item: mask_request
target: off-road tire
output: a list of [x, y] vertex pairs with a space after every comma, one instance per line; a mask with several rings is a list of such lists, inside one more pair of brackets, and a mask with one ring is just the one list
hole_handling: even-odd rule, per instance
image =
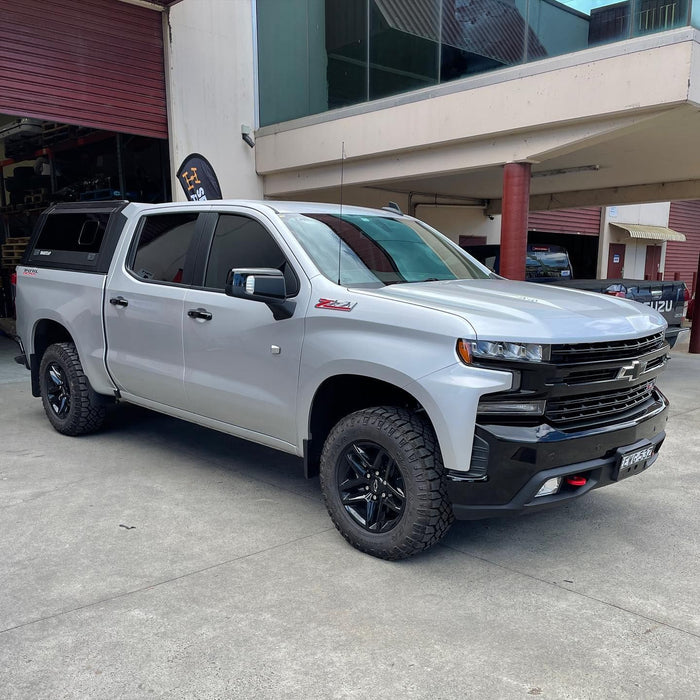
[[[397, 407], [385, 406], [360, 410], [341, 419], [327, 436], [321, 456], [320, 477], [321, 487], [327, 509], [337, 529], [350, 544], [359, 550], [382, 559], [395, 560], [408, 557], [427, 549], [441, 540], [453, 521], [452, 509], [445, 489], [442, 459], [433, 429], [424, 417]], [[368, 465], [367, 455], [384, 453], [384, 461], [393, 461], [396, 470], [392, 492], [405, 494], [403, 500], [397, 497], [393, 506], [400, 502], [403, 506], [400, 515], [385, 507], [386, 512], [395, 518], [387, 531], [369, 531], [368, 524], [372, 518], [367, 510], [364, 519], [354, 509], [360, 504], [365, 489], [369, 500], [375, 492], [379, 498], [390, 493], [381, 476], [375, 478], [376, 470], [368, 476], [361, 470]], [[354, 466], [356, 446], [360, 446], [360, 473]], [[359, 475], [357, 479], [348, 478], [348, 461], [353, 472], [349, 476]], [[361, 479], [366, 479], [367, 486], [363, 486]]]
[[82, 367], [75, 345], [71, 341], [51, 344], [46, 350], [41, 361], [39, 375], [42, 402], [49, 421], [56, 430], [64, 435], [75, 436], [94, 432], [102, 426], [106, 412], [105, 404], [101, 398], [91, 387]]

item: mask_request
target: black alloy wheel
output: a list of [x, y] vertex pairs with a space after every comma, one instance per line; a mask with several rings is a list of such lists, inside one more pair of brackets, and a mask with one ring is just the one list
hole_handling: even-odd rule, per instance
[[337, 480], [340, 499], [347, 513], [364, 529], [373, 533], [384, 533], [394, 528], [404, 513], [406, 496], [403, 477], [393, 457], [382, 446], [370, 441], [354, 441], [343, 451], [337, 465], [338, 473]]
[[337, 529], [350, 544], [361, 551], [383, 559], [396, 560], [411, 556], [436, 544], [446, 533], [453, 519], [452, 509], [446, 492], [442, 459], [433, 428], [424, 414], [393, 406], [378, 406], [359, 410], [340, 419], [325, 440], [320, 463], [320, 483], [327, 509]]
[[45, 379], [47, 390], [47, 398], [49, 405], [57, 417], [63, 419], [70, 413], [70, 387], [66, 379], [63, 369], [56, 362], [52, 362], [47, 366]]
[[93, 432], [100, 428], [106, 415], [106, 399], [96, 394], [83, 370], [76, 347], [72, 342], [61, 342], [50, 345], [42, 356], [39, 370], [40, 390], [45, 413], [53, 427], [61, 434], [75, 436]]

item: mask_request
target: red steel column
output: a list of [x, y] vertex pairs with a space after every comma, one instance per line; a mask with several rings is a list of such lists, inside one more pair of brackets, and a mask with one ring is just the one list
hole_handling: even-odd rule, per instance
[[[700, 309], [698, 306], [698, 300], [696, 297], [694, 308], [689, 347], [689, 353], [700, 354]], [[700, 255], [698, 261], [698, 269], [693, 280], [695, 287], [696, 280], [700, 278]]]
[[527, 225], [529, 209], [529, 197], [531, 170], [531, 163], [508, 163], [504, 166], [502, 211], [500, 262], [499, 273], [504, 277], [515, 280], [524, 280], [527, 242]]

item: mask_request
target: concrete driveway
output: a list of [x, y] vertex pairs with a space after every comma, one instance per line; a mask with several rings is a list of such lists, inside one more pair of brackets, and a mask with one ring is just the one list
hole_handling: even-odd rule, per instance
[[102, 433], [82, 438], [62, 437], [49, 426], [39, 400], [31, 398], [28, 373], [10, 361], [16, 346], [0, 337], [0, 697], [4, 700], [50, 698], [530, 698], [697, 698], [700, 694], [700, 358], [677, 350], [661, 384], [672, 401], [667, 441], [656, 464], [647, 472], [557, 510], [522, 518], [456, 524], [442, 545], [411, 560], [390, 564], [356, 552], [336, 533], [320, 499], [317, 480], [306, 481], [295, 458], [133, 407], [119, 407]]

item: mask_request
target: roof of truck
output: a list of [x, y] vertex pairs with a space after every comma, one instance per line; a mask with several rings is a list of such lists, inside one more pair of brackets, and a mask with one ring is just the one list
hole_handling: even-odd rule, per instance
[[[259, 209], [268, 208], [279, 214], [306, 213], [320, 213], [337, 214], [341, 208], [341, 204], [274, 200], [223, 199], [219, 200], [212, 200], [185, 202], [169, 202], [158, 204], [150, 204], [134, 202], [132, 204], [140, 208], [146, 208], [153, 209], [171, 207], [175, 205], [179, 207], [200, 207], [208, 205], [216, 207], [229, 205], [249, 207]], [[402, 212], [397, 209], [383, 209], [355, 206], [342, 204], [342, 213], [363, 215], [402, 216]]]
[[[255, 204], [268, 206], [279, 213], [306, 213], [310, 212], [319, 213], [338, 213], [341, 207], [340, 204], [310, 202], [288, 201], [260, 201]], [[394, 209], [390, 210], [348, 205], [342, 205], [342, 211], [345, 213], [384, 215], [390, 214], [397, 215], [403, 215], [400, 211]]]

